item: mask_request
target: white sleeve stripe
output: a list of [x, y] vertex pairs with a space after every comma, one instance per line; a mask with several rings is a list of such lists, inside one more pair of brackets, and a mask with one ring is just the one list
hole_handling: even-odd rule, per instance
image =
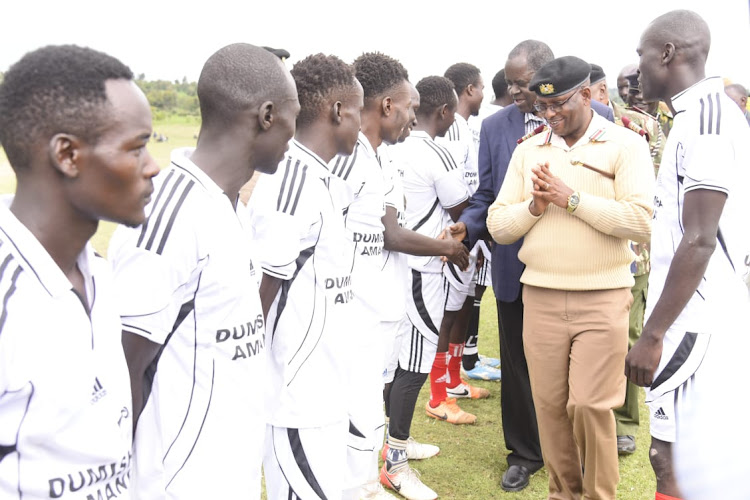
[[698, 189], [717, 191], [729, 194], [729, 189], [725, 187], [711, 184], [703, 183], [696, 184], [692, 184], [684, 188], [684, 192], [687, 192]]

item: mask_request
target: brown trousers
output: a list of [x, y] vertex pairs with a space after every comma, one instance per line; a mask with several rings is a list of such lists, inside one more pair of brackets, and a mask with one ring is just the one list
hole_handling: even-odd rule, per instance
[[536, 411], [543, 457], [549, 476], [549, 499], [592, 499], [614, 500], [619, 479], [614, 410], [623, 404], [625, 393], [624, 359], [627, 353], [629, 314], [632, 298], [629, 288], [593, 291], [566, 291], [527, 286], [523, 286], [524, 317], [524, 348], [528, 364], [532, 393]]

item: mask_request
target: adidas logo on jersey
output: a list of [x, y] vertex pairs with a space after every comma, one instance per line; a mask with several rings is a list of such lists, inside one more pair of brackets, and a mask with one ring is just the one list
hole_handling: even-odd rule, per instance
[[97, 376], [95, 382], [93, 386], [92, 398], [91, 399], [91, 404], [95, 403], [104, 397], [107, 393]]
[[669, 417], [665, 414], [664, 409], [660, 407], [654, 414], [654, 417], [658, 419], [665, 420], [669, 420]]

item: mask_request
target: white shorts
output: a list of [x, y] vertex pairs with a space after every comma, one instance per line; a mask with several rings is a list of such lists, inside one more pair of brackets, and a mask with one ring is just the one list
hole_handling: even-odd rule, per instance
[[349, 417], [349, 430], [346, 442], [347, 450], [346, 466], [343, 475], [339, 474], [339, 481], [343, 481], [343, 489], [357, 488], [372, 480], [372, 476], [377, 477], [377, 453], [383, 442], [385, 423], [383, 405], [383, 378], [385, 354], [385, 342], [381, 324], [372, 312], [362, 309], [357, 328], [351, 332], [353, 338], [348, 380], [348, 389], [341, 397], [346, 397]]
[[343, 485], [340, 472], [344, 469], [346, 462], [346, 449], [345, 445], [348, 425], [346, 421], [324, 427], [293, 429], [268, 425], [266, 432], [266, 450], [264, 460], [264, 474], [268, 500], [331, 498], [341, 498]]
[[440, 327], [446, 307], [447, 296], [449, 285], [444, 275], [437, 273], [422, 273], [410, 269], [410, 282], [412, 291], [407, 298], [407, 316], [398, 329], [401, 337], [401, 348], [399, 356], [399, 366], [405, 370], [421, 373], [430, 373], [436, 353]]
[[403, 331], [400, 327], [402, 321], [383, 321], [380, 325], [385, 341], [385, 367], [383, 373], [383, 381], [385, 384], [390, 383], [394, 380], [395, 372], [398, 365], [399, 354], [401, 349], [401, 345], [403, 337]]
[[[483, 286], [485, 287], [492, 286], [491, 273], [491, 254], [489, 249], [484, 241], [480, 240], [474, 248], [480, 248], [484, 256], [483, 265], [476, 271], [474, 281], [476, 286]], [[475, 295], [473, 289], [471, 295]]]
[[662, 441], [673, 443], [677, 438], [677, 420], [680, 416], [682, 407], [688, 403], [691, 387], [701, 375], [701, 366], [708, 350], [711, 338], [710, 334], [687, 333], [683, 330], [669, 329], [664, 338], [662, 356], [651, 387], [646, 389], [646, 400], [650, 413], [650, 432], [653, 437]]

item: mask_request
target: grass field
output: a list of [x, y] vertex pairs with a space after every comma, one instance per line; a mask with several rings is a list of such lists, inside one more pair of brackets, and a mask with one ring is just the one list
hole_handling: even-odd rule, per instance
[[[469, 426], [455, 426], [426, 417], [423, 408], [429, 396], [429, 383], [424, 386], [418, 401], [411, 433], [417, 440], [438, 445], [441, 449], [441, 455], [422, 462], [413, 462], [412, 466], [422, 474], [422, 479], [444, 499], [467, 500], [507, 499], [534, 500], [546, 498], [547, 476], [543, 469], [532, 477], [530, 486], [520, 493], [507, 493], [500, 489], [501, 476], [507, 467], [505, 460], [506, 452], [502, 436], [500, 406], [500, 382], [477, 382], [492, 392], [490, 399], [479, 401], [460, 401], [460, 407], [478, 416], [477, 424]], [[638, 448], [634, 456], [620, 458], [620, 482], [617, 499], [642, 500], [653, 498], [655, 482], [648, 459], [648, 417], [645, 406], [641, 405], [641, 425], [637, 438]], [[194, 119], [172, 119], [168, 122], [154, 123], [154, 131], [168, 136], [168, 142], [151, 142], [149, 149], [161, 167], [168, 164], [170, 151], [176, 147], [194, 145], [199, 126]], [[480, 351], [486, 355], [498, 357], [498, 345], [496, 311], [492, 290], [487, 290], [482, 302], [482, 318], [480, 324]], [[15, 178], [0, 149], [0, 193], [14, 192]], [[92, 241], [96, 250], [105, 255], [108, 240], [114, 228], [114, 224], [103, 222]]]

